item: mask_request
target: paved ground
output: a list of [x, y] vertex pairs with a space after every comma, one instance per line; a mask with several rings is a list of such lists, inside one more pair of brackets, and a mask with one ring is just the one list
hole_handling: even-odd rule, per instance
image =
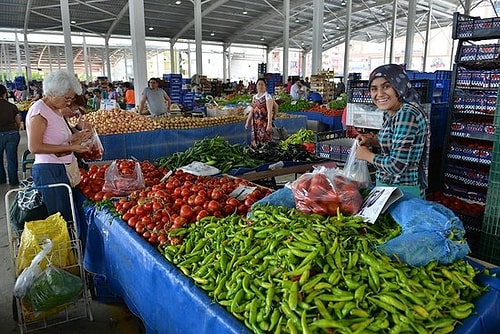
[[[38, 331], [40, 333], [73, 333], [98, 334], [102, 333], [113, 334], [136, 334], [144, 332], [142, 325], [138, 319], [129, 312], [126, 306], [105, 304], [93, 301], [91, 305], [94, 320], [92, 321], [86, 318], [69, 322], [59, 325]], [[0, 185], [0, 296], [0, 333], [5, 334], [20, 332], [17, 324], [14, 320], [12, 309], [12, 300], [13, 296], [12, 292], [15, 276], [13, 270], [11, 257], [9, 249], [9, 240], [7, 230], [7, 220], [4, 200], [6, 192], [10, 190], [9, 185]], [[22, 130], [22, 138], [19, 147], [19, 159], [21, 159], [22, 153], [26, 148], [26, 139], [25, 132]], [[20, 171], [20, 177], [22, 180], [22, 175]]]

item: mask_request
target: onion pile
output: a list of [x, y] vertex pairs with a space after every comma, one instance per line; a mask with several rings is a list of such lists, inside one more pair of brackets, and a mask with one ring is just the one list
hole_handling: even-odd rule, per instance
[[186, 129], [208, 127], [239, 122], [244, 121], [246, 118], [243, 116], [222, 116], [218, 117], [206, 117], [202, 118], [194, 117], [160, 117], [154, 119], [156, 123], [160, 125], [161, 128], [168, 129]]
[[151, 118], [143, 116], [135, 113], [120, 109], [114, 109], [112, 110], [100, 110], [83, 115], [84, 120], [90, 122], [96, 129], [99, 134], [105, 134], [128, 133], [134, 132], [151, 131], [162, 127]]

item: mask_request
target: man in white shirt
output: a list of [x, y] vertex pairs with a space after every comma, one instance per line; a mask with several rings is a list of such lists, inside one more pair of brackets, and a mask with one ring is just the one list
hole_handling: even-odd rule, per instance
[[298, 80], [291, 86], [290, 93], [292, 100], [296, 101], [300, 99], [304, 99], [304, 84], [302, 80]]

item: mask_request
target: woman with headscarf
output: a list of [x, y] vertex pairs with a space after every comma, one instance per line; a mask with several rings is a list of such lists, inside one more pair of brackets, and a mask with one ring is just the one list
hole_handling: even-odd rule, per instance
[[[412, 87], [406, 72], [402, 66], [394, 64], [387, 64], [376, 68], [369, 76], [369, 89], [373, 102], [383, 113], [383, 123], [378, 135], [358, 135], [359, 145], [356, 154], [356, 158], [371, 163], [376, 169], [376, 186], [395, 186], [401, 189], [404, 193], [424, 197], [427, 186], [427, 176], [430, 132], [428, 117], [419, 102], [418, 94]], [[379, 153], [373, 153], [368, 147], [379, 147]]]

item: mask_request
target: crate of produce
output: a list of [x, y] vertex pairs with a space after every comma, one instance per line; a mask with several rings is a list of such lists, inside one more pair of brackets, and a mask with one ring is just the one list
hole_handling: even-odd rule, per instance
[[453, 111], [457, 113], [475, 114], [484, 115], [494, 115], [495, 113], [497, 101], [497, 96], [494, 94], [490, 94], [483, 92], [477, 92], [473, 94], [457, 91], [453, 98]]
[[492, 156], [492, 150], [488, 149], [485, 149], [474, 147], [472, 143], [470, 146], [460, 145], [461, 144], [452, 143], [449, 148], [447, 156], [451, 159], [460, 160], [469, 162], [478, 163], [489, 165], [491, 164]]
[[475, 39], [490, 38], [495, 35], [500, 35], [500, 17], [484, 18], [470, 16], [455, 12], [453, 18], [453, 22], [452, 39]]

